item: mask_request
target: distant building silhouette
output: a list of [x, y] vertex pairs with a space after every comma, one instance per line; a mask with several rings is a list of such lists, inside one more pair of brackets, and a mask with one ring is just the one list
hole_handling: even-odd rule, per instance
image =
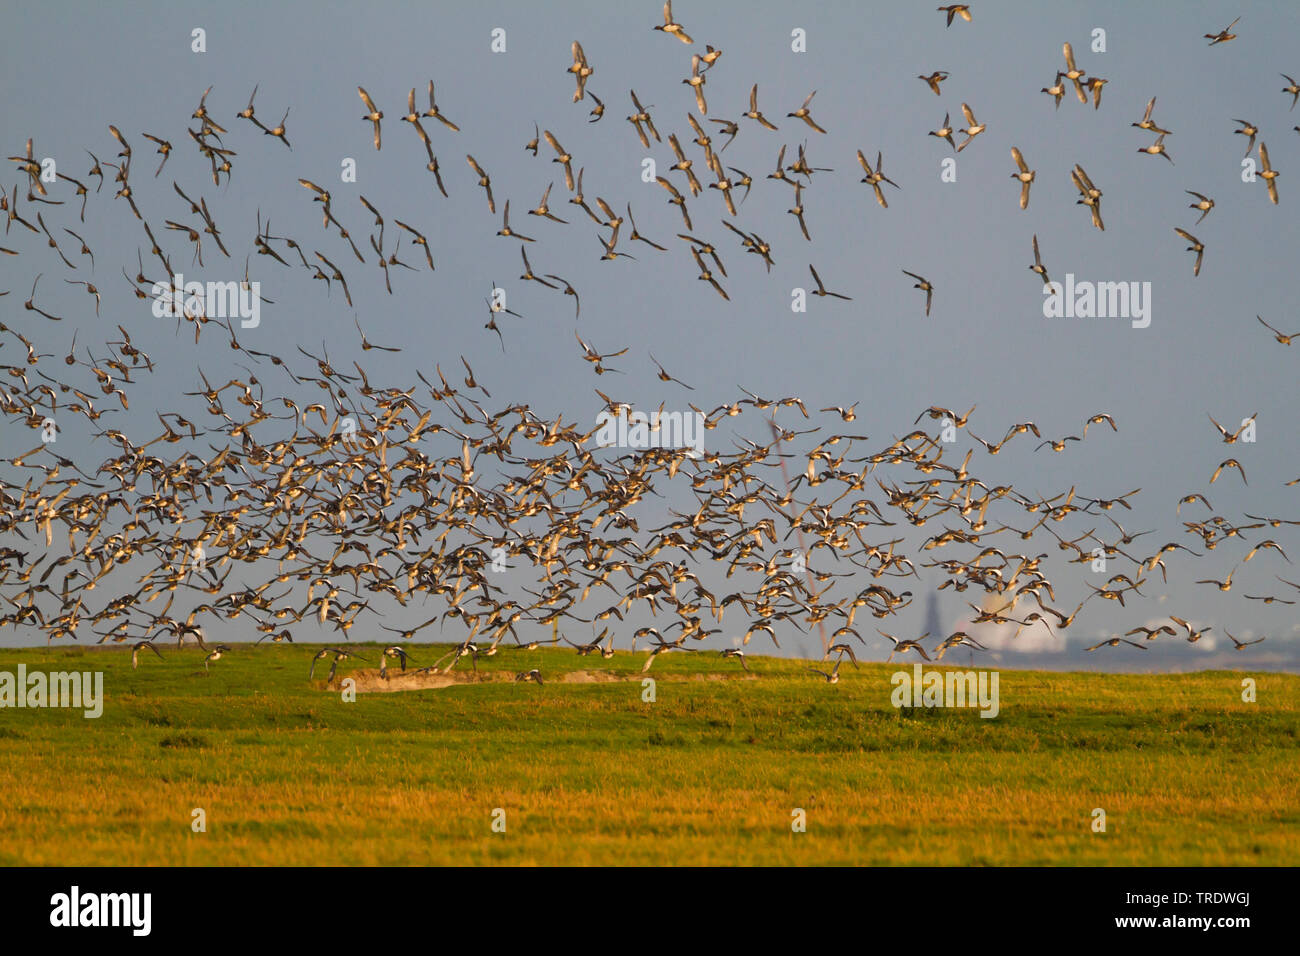
[[928, 596], [925, 620], [921, 633], [929, 633], [931, 637], [940, 640], [948, 636], [943, 630], [938, 605], [938, 594], [932, 590]]

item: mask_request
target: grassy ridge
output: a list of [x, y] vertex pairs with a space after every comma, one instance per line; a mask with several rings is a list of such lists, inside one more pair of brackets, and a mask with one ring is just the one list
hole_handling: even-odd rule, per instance
[[[569, 651], [505, 649], [478, 667], [488, 677], [541, 667], [545, 686], [488, 680], [435, 690], [360, 694], [352, 704], [307, 675], [314, 646], [237, 647], [204, 674], [201, 651], [174, 651], [131, 670], [129, 652], [76, 648], [0, 650], [0, 669], [103, 670], [106, 701], [102, 718], [87, 721], [79, 710], [0, 709], [0, 864], [209, 864], [678, 863], [701, 864], [1296, 864], [1300, 856], [1300, 676], [1258, 673], [1258, 703], [1241, 702], [1241, 673], [1153, 676], [1001, 671], [999, 717], [982, 720], [976, 710], [899, 711], [891, 706], [889, 675], [904, 665], [845, 666], [833, 687], [791, 660], [755, 658], [753, 681], [715, 653], [666, 655], [655, 662], [656, 702], [642, 702], [641, 654], [581, 658]], [[563, 674], [613, 672], [626, 680], [566, 684]], [[207, 833], [191, 833], [191, 809], [207, 811]], [[1090, 831], [1095, 807], [1107, 810], [1107, 833]], [[807, 811], [807, 833], [791, 832], [793, 809]], [[492, 813], [506, 811], [506, 833], [491, 832]], [[435, 659], [428, 644], [410, 647], [421, 664]], [[376, 646], [355, 646], [376, 661]]]

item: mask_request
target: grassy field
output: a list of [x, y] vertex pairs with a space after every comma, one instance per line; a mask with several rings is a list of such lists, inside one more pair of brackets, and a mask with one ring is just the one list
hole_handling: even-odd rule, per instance
[[[0, 863], [41, 865], [508, 864], [885, 864], [1282, 865], [1300, 862], [1300, 676], [1258, 674], [1258, 703], [1241, 702], [1241, 673], [1220, 672], [1167, 676], [1001, 672], [999, 717], [982, 720], [976, 710], [897, 711], [890, 703], [892, 665], [845, 666], [833, 687], [788, 659], [756, 658], [752, 678], [714, 653], [664, 655], [654, 665], [657, 701], [643, 702], [639, 671], [645, 654], [581, 658], [567, 650], [505, 650], [479, 664], [480, 681], [403, 693], [360, 693], [352, 703], [307, 674], [314, 647], [238, 647], [204, 673], [199, 650], [171, 651], [131, 669], [129, 652], [76, 648], [0, 650], [0, 669], [103, 670], [104, 716], [88, 721], [79, 710], [0, 709]], [[546, 685], [507, 683], [507, 673], [541, 667]], [[1092, 810], [1107, 813], [1107, 833], [1092, 833]], [[191, 831], [192, 809], [206, 811], [207, 832]], [[791, 832], [796, 807], [807, 811], [807, 832]], [[505, 810], [505, 833], [492, 830], [494, 809]], [[429, 645], [412, 645], [417, 661], [433, 661]], [[356, 646], [375, 661], [376, 647]]]

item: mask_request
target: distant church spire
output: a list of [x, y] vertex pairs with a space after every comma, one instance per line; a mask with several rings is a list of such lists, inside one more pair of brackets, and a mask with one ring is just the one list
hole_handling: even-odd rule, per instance
[[934, 638], [941, 639], [947, 637], [942, 631], [938, 605], [938, 597], [936, 592], [932, 591], [928, 595], [925, 621], [922, 632], [928, 633]]

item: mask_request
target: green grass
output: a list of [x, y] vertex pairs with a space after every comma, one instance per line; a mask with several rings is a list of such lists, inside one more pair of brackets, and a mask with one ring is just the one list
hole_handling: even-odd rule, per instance
[[[1300, 861], [1300, 676], [1258, 673], [1258, 703], [1241, 702], [1241, 674], [1117, 675], [1001, 671], [999, 717], [983, 720], [975, 710], [898, 711], [889, 703], [891, 665], [844, 666], [834, 687], [789, 660], [755, 658], [753, 680], [714, 653], [668, 655], [656, 661], [657, 702], [642, 702], [641, 654], [579, 658], [570, 651], [505, 649], [478, 667], [488, 677], [541, 666], [546, 686], [487, 680], [435, 690], [362, 694], [352, 703], [306, 677], [314, 647], [238, 647], [204, 674], [199, 650], [170, 651], [131, 670], [129, 652], [77, 648], [0, 650], [0, 669], [103, 670], [106, 703], [100, 720], [67, 710], [0, 709], [0, 863], [33, 865], [482, 864], [879, 864], [1284, 865]], [[626, 680], [585, 683], [559, 680], [570, 671], [613, 672]], [[807, 833], [791, 832], [793, 809], [807, 811]], [[207, 813], [207, 833], [191, 832], [191, 810]], [[1107, 813], [1107, 833], [1092, 833], [1092, 810]], [[506, 833], [491, 831], [493, 809], [506, 811]], [[434, 659], [429, 646], [413, 645], [420, 663]]]

